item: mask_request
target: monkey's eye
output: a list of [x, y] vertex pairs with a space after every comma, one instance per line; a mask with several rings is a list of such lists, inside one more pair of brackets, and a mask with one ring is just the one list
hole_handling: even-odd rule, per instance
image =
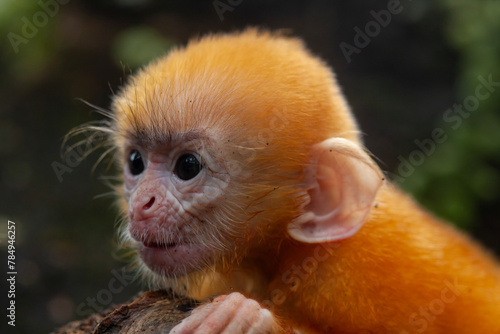
[[202, 168], [201, 164], [198, 160], [195, 155], [191, 154], [183, 154], [177, 161], [175, 168], [175, 173], [180, 179], [185, 180], [189, 180], [193, 178], [198, 175]]
[[129, 169], [132, 175], [136, 175], [141, 174], [144, 170], [144, 163], [141, 155], [139, 151], [135, 150], [133, 150], [129, 155], [128, 163]]

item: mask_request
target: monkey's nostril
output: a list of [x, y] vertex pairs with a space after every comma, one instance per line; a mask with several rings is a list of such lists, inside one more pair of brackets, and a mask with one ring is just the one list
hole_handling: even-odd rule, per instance
[[151, 197], [151, 198], [148, 203], [145, 204], [143, 208], [143, 209], [147, 210], [147, 209], [151, 208], [155, 201], [155, 197]]

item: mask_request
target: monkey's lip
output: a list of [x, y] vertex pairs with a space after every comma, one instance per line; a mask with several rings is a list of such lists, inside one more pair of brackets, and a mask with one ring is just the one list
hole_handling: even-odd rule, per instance
[[203, 252], [201, 248], [193, 244], [181, 242], [173, 243], [160, 243], [153, 241], [144, 241], [139, 244], [139, 253], [141, 258], [150, 269], [160, 275], [172, 276], [183, 275], [189, 272], [198, 270], [206, 252]]

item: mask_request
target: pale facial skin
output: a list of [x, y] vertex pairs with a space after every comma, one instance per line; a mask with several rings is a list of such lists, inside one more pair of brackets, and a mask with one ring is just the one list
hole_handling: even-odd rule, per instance
[[211, 150], [209, 138], [200, 133], [192, 132], [169, 138], [166, 142], [149, 145], [141, 145], [139, 141], [128, 143], [126, 150], [126, 162], [124, 166], [124, 194], [129, 203], [129, 231], [132, 238], [139, 242], [140, 257], [150, 269], [161, 275], [172, 276], [183, 275], [198, 269], [210, 261], [214, 255], [214, 246], [209, 239], [201, 236], [208, 235], [203, 218], [219, 199], [228, 182], [228, 175], [224, 166]]

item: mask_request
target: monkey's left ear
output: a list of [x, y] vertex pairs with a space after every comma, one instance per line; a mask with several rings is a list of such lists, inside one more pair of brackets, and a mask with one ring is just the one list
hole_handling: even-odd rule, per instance
[[379, 168], [362, 148], [348, 140], [341, 138], [331, 138], [313, 146], [312, 161], [310, 166], [305, 169], [305, 187], [309, 189], [310, 202], [305, 208], [305, 213], [288, 225], [288, 231], [291, 237], [301, 242], [312, 243], [328, 242], [345, 239], [355, 234], [363, 225], [374, 201], [376, 195], [383, 182], [383, 175]]

